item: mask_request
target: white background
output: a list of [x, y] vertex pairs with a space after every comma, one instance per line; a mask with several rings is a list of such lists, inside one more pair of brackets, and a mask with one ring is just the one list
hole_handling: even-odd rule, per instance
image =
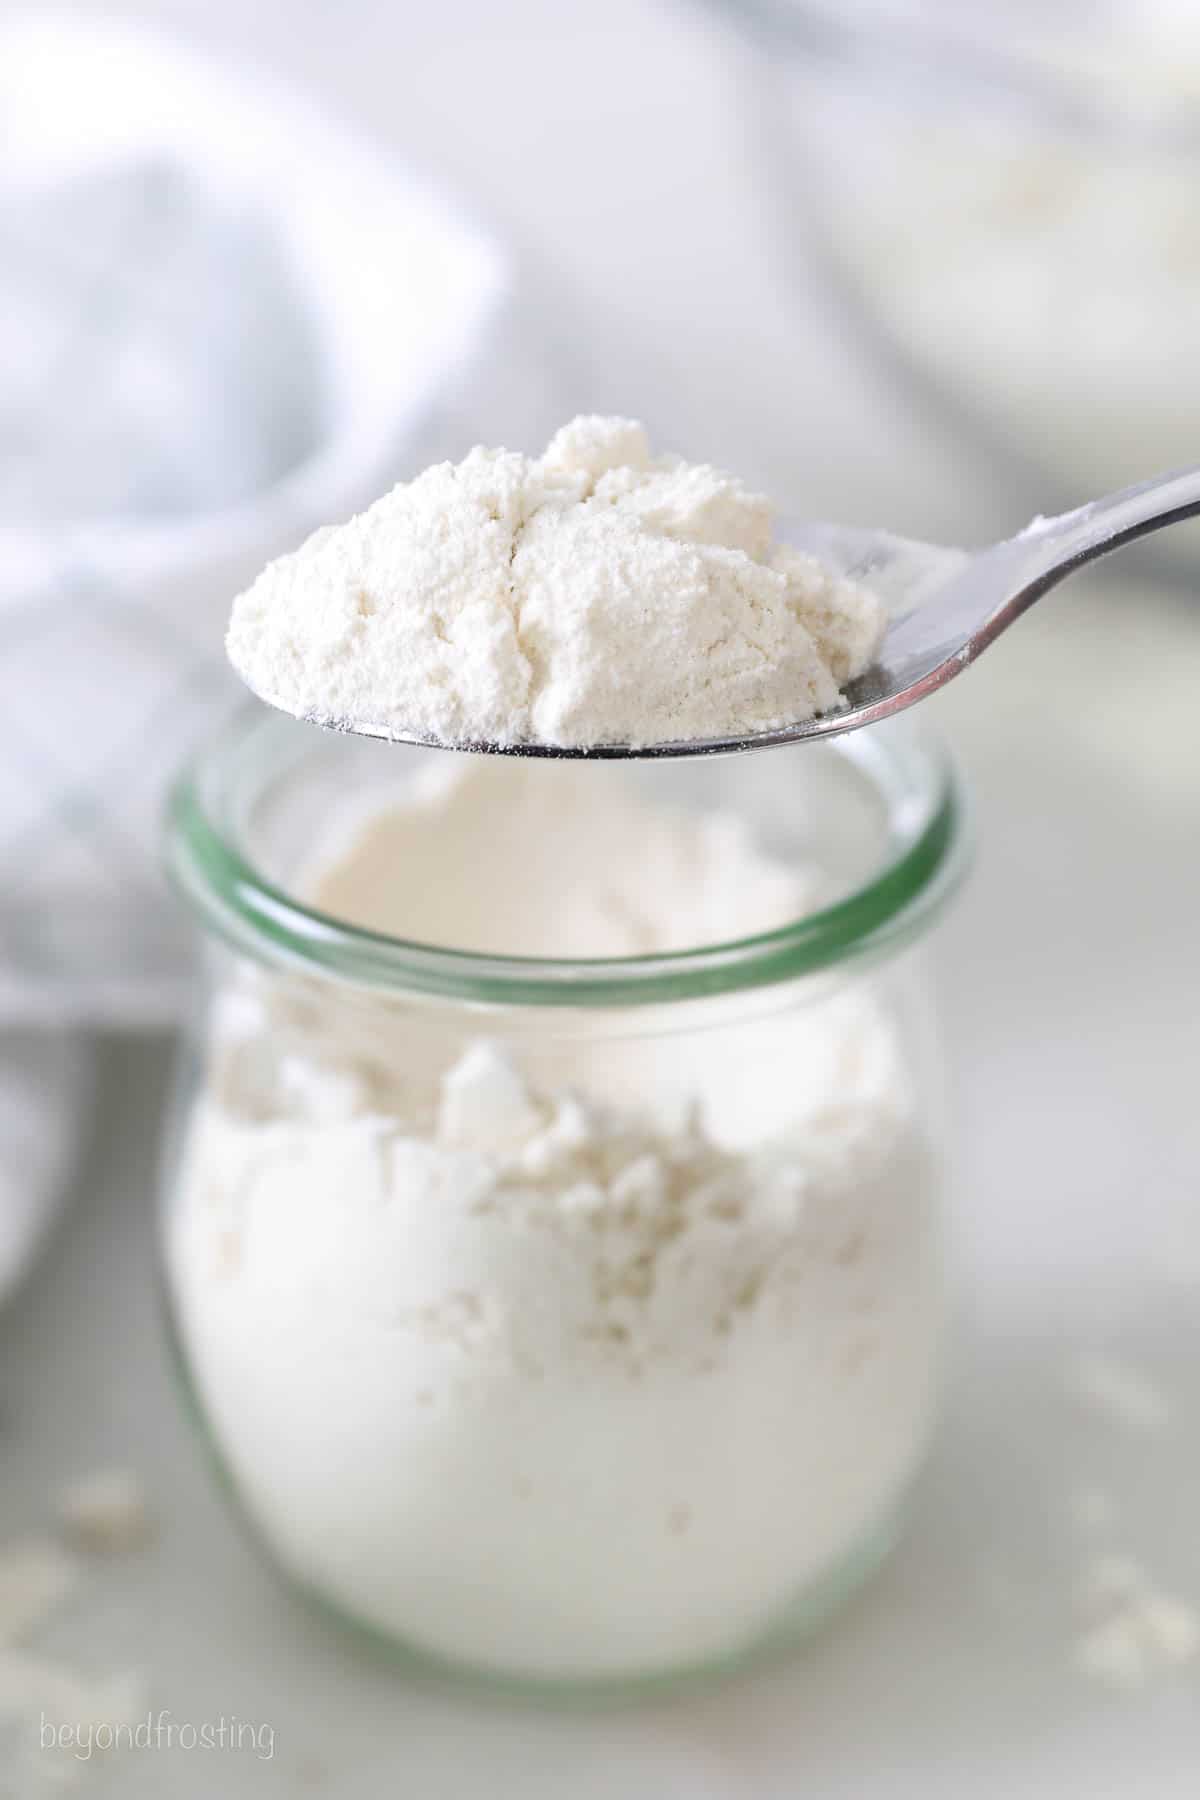
[[[143, 1666], [156, 1703], [195, 1723], [233, 1714], [274, 1726], [275, 1759], [177, 1753], [87, 1772], [97, 1796], [345, 1794], [437, 1800], [566, 1795], [617, 1800], [1066, 1796], [1193, 1800], [1200, 1789], [1200, 1668], [1121, 1697], [1085, 1683], [1071, 1667], [1076, 1583], [1090, 1550], [1070, 1513], [1078, 1489], [1099, 1486], [1114, 1498], [1117, 1521], [1096, 1543], [1139, 1557], [1166, 1586], [1200, 1605], [1200, 1221], [1196, 914], [1200, 887], [1197, 602], [1090, 575], [1047, 604], [930, 710], [958, 746], [977, 793], [978, 867], [936, 949], [954, 1070], [963, 1174], [956, 1200], [961, 1312], [947, 1423], [911, 1538], [879, 1583], [803, 1658], [715, 1692], [637, 1714], [550, 1716], [412, 1686], [301, 1611], [243, 1544], [206, 1476], [170, 1388], [154, 1291], [153, 1186], [164, 1045], [107, 1045], [98, 1116], [69, 1223], [34, 1283], [0, 1325], [0, 1523], [6, 1532], [42, 1520], [51, 1482], [117, 1459], [141, 1468], [164, 1520], [155, 1551], [97, 1574], [52, 1641], [84, 1667]], [[444, 176], [517, 247], [533, 326], [561, 377], [565, 402], [640, 412], [676, 446], [740, 469], [799, 510], [955, 538], [1019, 527], [1038, 497], [1008, 491], [873, 366], [795, 272], [802, 231], [762, 131], [760, 78], [750, 53], [706, 12], [636, 0], [585, 8], [540, 0], [298, 6], [277, 0], [164, 0], [132, 10], [308, 82], [373, 133]], [[1081, 1408], [1068, 1389], [1068, 1358], [1101, 1345], [1127, 1359], [1163, 1389], [1172, 1411], [1166, 1431], [1140, 1434]]]

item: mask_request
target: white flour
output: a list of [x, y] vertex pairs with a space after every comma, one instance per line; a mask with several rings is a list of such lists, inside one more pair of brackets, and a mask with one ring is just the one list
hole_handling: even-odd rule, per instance
[[64, 1537], [79, 1550], [105, 1555], [124, 1554], [148, 1544], [154, 1536], [154, 1523], [141, 1483], [131, 1470], [119, 1468], [98, 1470], [63, 1487], [56, 1497], [55, 1512]]
[[[189, 1130], [169, 1251], [180, 1335], [201, 1400], [249, 1512], [290, 1571], [360, 1619], [440, 1656], [531, 1676], [591, 1679], [668, 1669], [736, 1654], [885, 1523], [916, 1467], [929, 1425], [940, 1309], [929, 1161], [889, 1014], [866, 985], [844, 986], [805, 1006], [787, 989], [688, 1007], [521, 1019], [502, 1009], [471, 1020], [436, 1003], [365, 1001], [311, 981], [254, 975], [224, 999], [216, 1022], [206, 1094]], [[653, 812], [626, 795], [624, 855], [617, 856], [618, 786], [593, 816], [580, 807], [598, 770], [458, 760], [410, 806], [370, 825], [316, 884], [323, 901], [397, 934], [428, 930], [442, 905], [454, 941], [490, 940], [513, 925], [579, 954], [602, 937], [608, 954], [676, 940], [683, 906], [694, 929], [779, 924], [813, 893], [809, 881], [770, 862], [728, 823]], [[514, 829], [511, 860], [492, 856], [485, 891], [461, 881], [458, 859], [481, 807], [501, 832], [537, 794], [567, 872], [560, 896], [523, 865], [530, 834]], [[388, 879], [411, 855], [422, 881]]]
[[1095, 1558], [1089, 1566], [1081, 1598], [1088, 1622], [1075, 1643], [1075, 1665], [1087, 1676], [1113, 1688], [1136, 1689], [1144, 1686], [1154, 1678], [1191, 1663], [1200, 1655], [1200, 1618], [1184, 1600], [1160, 1588], [1136, 1559], [1110, 1555]]
[[623, 957], [677, 951], [785, 926], [821, 903], [822, 885], [812, 872], [763, 856], [736, 814], [691, 813], [651, 806], [620, 769], [478, 757], [435, 757], [421, 771], [406, 805], [353, 822], [340, 843], [322, 845], [310, 885], [325, 911], [366, 928], [477, 952], [537, 957]]
[[773, 542], [770, 503], [712, 467], [652, 457], [643, 427], [624, 419], [583, 417], [562, 428], [541, 458], [475, 448], [460, 465], [438, 464], [342, 526], [317, 532], [299, 551], [272, 564], [234, 605], [227, 643], [230, 658], [252, 689], [289, 712], [327, 722], [351, 722], [447, 742], [530, 740], [565, 745], [693, 739], [767, 729], [838, 707], [841, 686], [873, 661], [886, 623], [877, 598], [823, 570], [812, 558]]
[[[42, 1649], [33, 1641], [79, 1588], [83, 1565], [51, 1536], [31, 1534], [0, 1546], [0, 1771], [9, 1778], [2, 1792], [30, 1800], [66, 1792], [92, 1768], [92, 1753], [111, 1749], [123, 1735], [125, 1742], [145, 1716], [146, 1690], [142, 1677], [131, 1670], [99, 1677], [86, 1674]], [[111, 1552], [134, 1547], [132, 1540], [108, 1540], [103, 1547]], [[127, 1494], [140, 1493], [131, 1475], [125, 1477]], [[81, 1496], [86, 1490], [83, 1483], [74, 1491]]]

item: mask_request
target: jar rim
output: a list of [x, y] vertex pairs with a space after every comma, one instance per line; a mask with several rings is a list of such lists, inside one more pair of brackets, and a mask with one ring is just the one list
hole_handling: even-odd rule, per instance
[[885, 806], [886, 838], [882, 857], [863, 881], [824, 907], [770, 931], [691, 949], [617, 958], [541, 958], [465, 951], [396, 937], [348, 923], [296, 898], [258, 869], [217, 816], [209, 797], [212, 782], [228, 784], [258, 740], [282, 739], [292, 723], [255, 705], [176, 779], [167, 807], [167, 869], [173, 883], [203, 924], [234, 949], [252, 959], [397, 994], [433, 995], [482, 1005], [624, 1007], [704, 997], [796, 979], [909, 941], [930, 924], [960, 880], [965, 862], [965, 800], [953, 759], [940, 742], [900, 721], [823, 740], [823, 749], [849, 761], [868, 781]]

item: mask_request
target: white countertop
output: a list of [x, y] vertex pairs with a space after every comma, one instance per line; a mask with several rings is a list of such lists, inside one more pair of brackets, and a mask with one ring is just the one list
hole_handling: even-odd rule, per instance
[[[153, 1551], [97, 1570], [46, 1642], [86, 1668], [144, 1667], [154, 1703], [193, 1723], [232, 1715], [273, 1728], [276, 1755], [152, 1751], [88, 1773], [84, 1794], [173, 1798], [331, 1793], [430, 1800], [675, 1800], [889, 1800], [1140, 1797], [1195, 1800], [1200, 1759], [1200, 1665], [1126, 1696], [1086, 1683], [1071, 1666], [1074, 1588], [1092, 1546], [1134, 1555], [1169, 1589], [1200, 1605], [1200, 1265], [1197, 947], [1200, 845], [1195, 694], [1200, 691], [1200, 629], [1171, 601], [1089, 576], [1045, 606], [930, 709], [961, 750], [977, 795], [978, 867], [936, 946], [961, 1117], [960, 1322], [948, 1417], [910, 1537], [880, 1581], [803, 1657], [708, 1693], [632, 1713], [548, 1714], [412, 1685], [306, 1613], [257, 1562], [210, 1483], [174, 1398], [156, 1311], [152, 1191], [167, 1047], [158, 1042], [103, 1045], [99, 1107], [67, 1223], [33, 1283], [0, 1321], [0, 1536], [43, 1522], [52, 1484], [117, 1460], [141, 1470], [164, 1524]], [[643, 410], [689, 452], [708, 450], [818, 513], [887, 517], [900, 528], [952, 535], [1021, 521], [1023, 500], [973, 488], [969, 464], [873, 385], [790, 294], [772, 251], [770, 202], [747, 119], [745, 58], [687, 8], [620, 0], [586, 15], [539, 0], [499, 9], [455, 0], [435, 9], [338, 8], [357, 30], [284, 28], [307, 9], [164, 0], [141, 8], [322, 78], [330, 95], [455, 177], [522, 242], [543, 294], [585, 296], [571, 320], [566, 401]], [[1139, 1369], [1171, 1403], [1166, 1429], [1141, 1431], [1081, 1407], [1066, 1379], [1072, 1354], [1101, 1347]], [[1112, 1496], [1115, 1523], [1091, 1540], [1071, 1519], [1072, 1497], [1093, 1487]], [[519, 176], [539, 144], [552, 151], [536, 185]]]

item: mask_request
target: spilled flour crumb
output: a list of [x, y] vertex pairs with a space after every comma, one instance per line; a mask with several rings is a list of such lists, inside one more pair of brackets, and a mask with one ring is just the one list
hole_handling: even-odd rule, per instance
[[[34, 1800], [73, 1788], [94, 1765], [92, 1752], [100, 1752], [144, 1719], [147, 1699], [143, 1676], [133, 1670], [92, 1677], [37, 1648], [35, 1640], [79, 1588], [83, 1578], [82, 1561], [50, 1535], [35, 1532], [0, 1547], [0, 1772], [12, 1776], [12, 1788], [0, 1785], [0, 1792]], [[145, 1520], [149, 1517], [133, 1476], [104, 1477], [81, 1483], [67, 1493], [68, 1505], [59, 1507], [65, 1530], [90, 1548], [125, 1549], [145, 1539], [132, 1533], [134, 1510]]]
[[1088, 1622], [1076, 1642], [1075, 1661], [1082, 1673], [1108, 1686], [1123, 1689], [1138, 1689], [1163, 1672], [1192, 1662], [1200, 1651], [1200, 1617], [1181, 1599], [1160, 1589], [1138, 1562], [1128, 1557], [1106, 1556], [1095, 1559], [1086, 1573], [1081, 1599]]
[[55, 1511], [66, 1539], [82, 1551], [105, 1554], [123, 1553], [145, 1545], [153, 1535], [153, 1522], [141, 1484], [130, 1470], [115, 1469], [98, 1471], [80, 1479], [61, 1490], [56, 1498]]
[[1068, 1384], [1083, 1403], [1109, 1420], [1132, 1431], [1150, 1433], [1162, 1431], [1170, 1421], [1170, 1409], [1167, 1397], [1144, 1374], [1127, 1362], [1105, 1352], [1091, 1351], [1078, 1354], [1069, 1363], [1066, 1371]]
[[255, 693], [302, 717], [451, 743], [644, 744], [744, 734], [793, 723], [840, 706], [842, 687], [872, 664], [886, 625], [883, 603], [863, 588], [834, 576], [810, 556], [774, 540], [771, 503], [715, 468], [652, 455], [644, 427], [625, 418], [579, 417], [558, 432], [541, 458], [476, 447], [460, 464], [437, 464], [340, 527], [319, 530], [298, 551], [271, 564], [234, 606], [226, 644], [231, 661]]
[[[1076, 1581], [1078, 1629], [1073, 1648], [1074, 1666], [1087, 1677], [1114, 1690], [1137, 1690], [1165, 1677], [1200, 1654], [1200, 1616], [1186, 1597], [1166, 1591], [1135, 1556], [1097, 1548], [1104, 1539], [1110, 1542], [1124, 1509], [1108, 1489], [1083, 1484], [1066, 1498], [1070, 1521], [1085, 1542], [1085, 1561]], [[1171, 1419], [1169, 1398], [1139, 1368], [1108, 1352], [1093, 1350], [1073, 1355], [1064, 1372], [1072, 1395], [1117, 1432], [1145, 1436], [1163, 1433]]]
[[44, 1622], [67, 1597], [79, 1579], [79, 1564], [53, 1538], [38, 1534], [20, 1539], [0, 1550], [0, 1646], [18, 1643]]

